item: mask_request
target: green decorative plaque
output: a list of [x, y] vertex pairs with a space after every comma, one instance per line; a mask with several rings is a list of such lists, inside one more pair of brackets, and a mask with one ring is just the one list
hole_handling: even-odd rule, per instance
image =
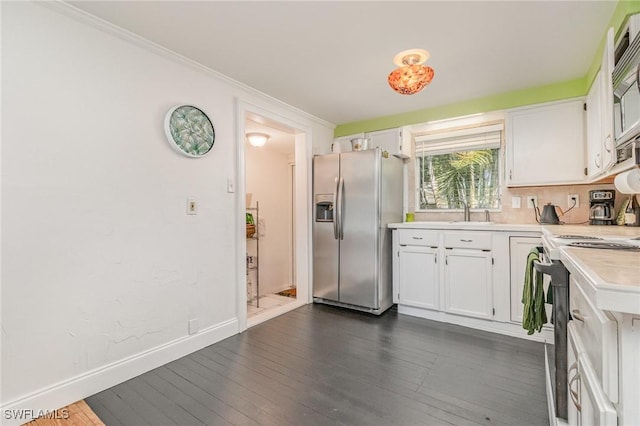
[[180, 105], [174, 107], [169, 110], [165, 118], [165, 132], [171, 146], [179, 152], [184, 155], [195, 158], [205, 156], [212, 148], [215, 141], [215, 133], [213, 125], [208, 116], [201, 110], [195, 106], [187, 105]]

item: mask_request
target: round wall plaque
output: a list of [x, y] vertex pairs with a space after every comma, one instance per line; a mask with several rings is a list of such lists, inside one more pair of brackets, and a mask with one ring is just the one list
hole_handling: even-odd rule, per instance
[[196, 107], [191, 105], [179, 105], [170, 109], [166, 115], [164, 124], [165, 132], [171, 146], [179, 152], [184, 155], [195, 158], [205, 156], [212, 148], [215, 141], [215, 133], [213, 125], [210, 119], [203, 111]]

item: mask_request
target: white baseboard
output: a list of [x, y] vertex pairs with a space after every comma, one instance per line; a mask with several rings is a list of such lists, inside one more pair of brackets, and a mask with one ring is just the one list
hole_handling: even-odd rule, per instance
[[238, 322], [237, 317], [204, 329], [193, 335], [183, 337], [71, 378], [2, 405], [0, 409], [0, 424], [8, 426], [20, 425], [33, 419], [20, 416], [32, 412], [36, 413], [43, 410], [52, 411], [78, 401], [182, 357], [229, 337], [238, 333]]
[[288, 312], [303, 306], [308, 303], [304, 301], [297, 300], [294, 302], [288, 303], [284, 305], [274, 307], [266, 309], [262, 312], [248, 318], [247, 321], [247, 328], [249, 328], [271, 319]]
[[553, 330], [545, 328], [539, 333], [535, 333], [532, 335], [527, 335], [525, 330], [519, 324], [500, 322], [451, 314], [444, 312], [425, 309], [402, 305], [398, 305], [398, 313], [448, 323], [454, 324], [485, 331], [492, 332], [519, 338], [547, 343], [553, 343]]

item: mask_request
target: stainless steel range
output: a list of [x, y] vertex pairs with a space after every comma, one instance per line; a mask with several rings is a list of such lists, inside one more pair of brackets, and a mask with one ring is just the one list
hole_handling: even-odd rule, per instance
[[570, 318], [569, 293], [569, 272], [562, 263], [559, 248], [563, 246], [578, 247], [586, 249], [625, 250], [640, 251], [640, 237], [625, 230], [613, 229], [619, 227], [606, 227], [607, 231], [602, 231], [603, 228], [599, 228], [601, 236], [581, 235], [581, 233], [591, 233], [590, 229], [567, 227], [570, 233], [572, 228], [582, 232], [555, 235], [546, 232], [542, 235], [544, 258], [544, 262], [535, 264], [536, 270], [551, 276], [551, 287], [553, 295], [554, 345], [546, 345], [546, 354], [549, 368], [548, 372], [552, 390], [556, 417], [566, 420], [568, 411], [567, 375], [567, 324]]

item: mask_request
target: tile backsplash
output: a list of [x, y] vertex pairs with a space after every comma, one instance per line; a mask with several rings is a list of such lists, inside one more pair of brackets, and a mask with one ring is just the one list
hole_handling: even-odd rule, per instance
[[[533, 209], [526, 207], [526, 196], [536, 196], [541, 210], [543, 205], [551, 203], [559, 207], [558, 212], [561, 221], [570, 224], [587, 224], [589, 219], [589, 191], [596, 189], [615, 189], [612, 184], [593, 184], [589, 185], [576, 185], [509, 188], [503, 188], [501, 212], [491, 212], [491, 220], [498, 223], [529, 224], [537, 224]], [[461, 212], [415, 212], [415, 221], [439, 221], [462, 220], [464, 214]], [[568, 210], [567, 197], [576, 193], [579, 197], [579, 207], [573, 209], [561, 216], [559, 210]], [[615, 210], [617, 214], [623, 201], [629, 196], [616, 191]], [[481, 221], [485, 219], [484, 212], [471, 211], [471, 221]], [[512, 197], [521, 197], [521, 208], [512, 208]], [[409, 211], [413, 211], [415, 196], [410, 192], [409, 197]]]

